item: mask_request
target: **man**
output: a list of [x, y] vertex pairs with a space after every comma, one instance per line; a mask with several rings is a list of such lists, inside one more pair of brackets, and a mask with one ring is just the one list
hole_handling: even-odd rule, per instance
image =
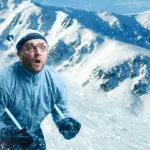
[[[0, 75], [0, 143], [3, 148], [16, 149], [30, 149], [34, 150], [38, 149], [42, 150], [46, 149], [45, 143], [44, 139], [43, 134], [40, 128], [40, 124], [45, 117], [51, 112], [53, 119], [61, 134], [67, 139], [71, 139], [76, 136], [79, 131], [81, 127], [81, 124], [70, 116], [68, 109], [66, 85], [59, 75], [45, 64], [48, 54], [48, 49], [49, 47], [47, 41], [43, 35], [37, 31], [30, 29], [28, 29], [19, 37], [16, 43], [17, 55], [21, 61], [16, 62], [12, 65], [6, 68]], [[7, 107], [13, 115], [23, 128], [20, 132], [16, 127], [13, 122], [4, 110]], [[59, 108], [62, 113], [64, 117], [63, 119], [55, 106], [55, 105]]]

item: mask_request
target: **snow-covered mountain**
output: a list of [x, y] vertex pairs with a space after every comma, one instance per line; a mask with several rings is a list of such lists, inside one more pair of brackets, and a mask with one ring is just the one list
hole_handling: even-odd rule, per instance
[[34, 3], [29, 0], [19, 1], [10, 0], [8, 1], [1, 1], [0, 18], [1, 23], [0, 40], [0, 51], [2, 55], [1, 64], [4, 66], [13, 60], [17, 60], [14, 51], [14, 46], [5, 39], [8, 34], [13, 34], [15, 38], [24, 30], [28, 28], [36, 29], [42, 32], [46, 37], [50, 46], [49, 57], [47, 64], [55, 66], [57, 70], [61, 71], [65, 75], [67, 76], [68, 80], [73, 81], [85, 88], [90, 87], [96, 90], [101, 90], [108, 92], [118, 87], [127, 79], [129, 79], [133, 82], [130, 88], [133, 95], [139, 97], [142, 95], [147, 94], [150, 90], [149, 82], [150, 83], [149, 75], [150, 53], [148, 49], [150, 48], [150, 24], [149, 19], [150, 15], [150, 11], [145, 12], [138, 14], [126, 15], [122, 15], [101, 11], [103, 12], [90, 12], [78, 10], [70, 8], [60, 8], [49, 6], [44, 6], [37, 3]]
[[6, 0], [8, 1], [4, 0], [1, 0], [0, 2], [0, 6], [1, 10], [4, 9], [2, 10], [6, 9], [10, 9], [11, 11], [17, 7], [21, 2], [22, 4], [22, 0]]
[[[77, 10], [72, 8], [60, 8], [49, 6], [45, 6], [32, 2], [29, 0], [7, 0], [9, 1], [1, 0], [0, 4], [0, 66], [1, 68], [16, 60], [15, 49], [12, 43], [6, 41], [6, 36], [9, 34], [13, 34], [15, 38], [24, 30], [28, 28], [36, 29], [42, 32], [46, 37], [50, 46], [49, 54], [47, 64], [56, 68], [65, 78], [69, 86], [72, 112], [80, 118], [88, 132], [81, 132], [80, 136], [77, 141], [68, 144], [64, 141], [64, 149], [70, 149], [75, 144], [79, 146], [73, 147], [73, 149], [98, 149], [99, 146], [97, 140], [102, 140], [102, 150], [106, 149], [107, 150], [116, 149], [113, 147], [105, 146], [110, 144], [115, 145], [117, 150], [124, 149], [130, 150], [135, 149], [150, 150], [150, 137], [145, 128], [149, 129], [148, 126], [150, 113], [149, 109], [150, 105], [150, 77], [150, 20], [150, 11], [137, 14], [123, 15], [103, 11], [99, 12], [89, 12], [81, 10]], [[62, 145], [58, 146], [59, 142], [63, 140], [54, 131], [54, 138], [50, 136], [52, 143], [49, 144], [50, 149], [55, 149], [55, 145], [58, 149], [62, 149]], [[79, 108], [83, 113], [79, 115], [75, 109], [74, 105]], [[139, 124], [138, 127], [142, 126], [140, 131], [137, 129], [135, 124]], [[141, 136], [137, 139], [132, 138], [132, 135]], [[142, 117], [138, 119], [133, 117], [133, 114]], [[133, 118], [130, 124], [125, 120], [130, 120], [128, 119]], [[91, 133], [94, 137], [89, 137]], [[90, 142], [90, 141], [94, 141], [94, 145]], [[142, 123], [139, 119], [143, 119]], [[83, 137], [87, 137], [85, 141]], [[48, 130], [48, 125], [45, 126]], [[104, 126], [97, 126], [102, 124]], [[59, 139], [57, 142], [56, 137]]]

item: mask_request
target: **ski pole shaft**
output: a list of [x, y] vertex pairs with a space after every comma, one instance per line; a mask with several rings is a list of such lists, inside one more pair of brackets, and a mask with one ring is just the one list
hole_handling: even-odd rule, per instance
[[[5, 107], [5, 111], [12, 120], [16, 126], [17, 126], [19, 130], [22, 130], [22, 128], [18, 121], [17, 121], [10, 111], [7, 107]], [[64, 117], [65, 119], [65, 117], [56, 104], [55, 106], [54, 106], [56, 110], [63, 120]]]
[[61, 117], [62, 119], [65, 118], [65, 117], [56, 104], [55, 103], [54, 107], [58, 113]]
[[5, 107], [5, 111], [12, 120], [16, 126], [17, 126], [19, 130], [22, 130], [22, 127], [21, 126], [12, 114], [7, 107]]

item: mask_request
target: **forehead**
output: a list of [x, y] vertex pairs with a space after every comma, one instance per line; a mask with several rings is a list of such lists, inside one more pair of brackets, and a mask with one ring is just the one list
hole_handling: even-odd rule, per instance
[[40, 39], [33, 39], [28, 41], [23, 45], [30, 44], [34, 44], [35, 45], [41, 43], [46, 43], [44, 40]]

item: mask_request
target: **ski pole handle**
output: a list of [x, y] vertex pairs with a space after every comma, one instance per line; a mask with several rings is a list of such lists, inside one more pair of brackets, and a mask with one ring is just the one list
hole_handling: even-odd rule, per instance
[[19, 130], [22, 130], [23, 128], [21, 126], [12, 114], [7, 107], [5, 107], [5, 111], [12, 120], [16, 126], [17, 126]]

